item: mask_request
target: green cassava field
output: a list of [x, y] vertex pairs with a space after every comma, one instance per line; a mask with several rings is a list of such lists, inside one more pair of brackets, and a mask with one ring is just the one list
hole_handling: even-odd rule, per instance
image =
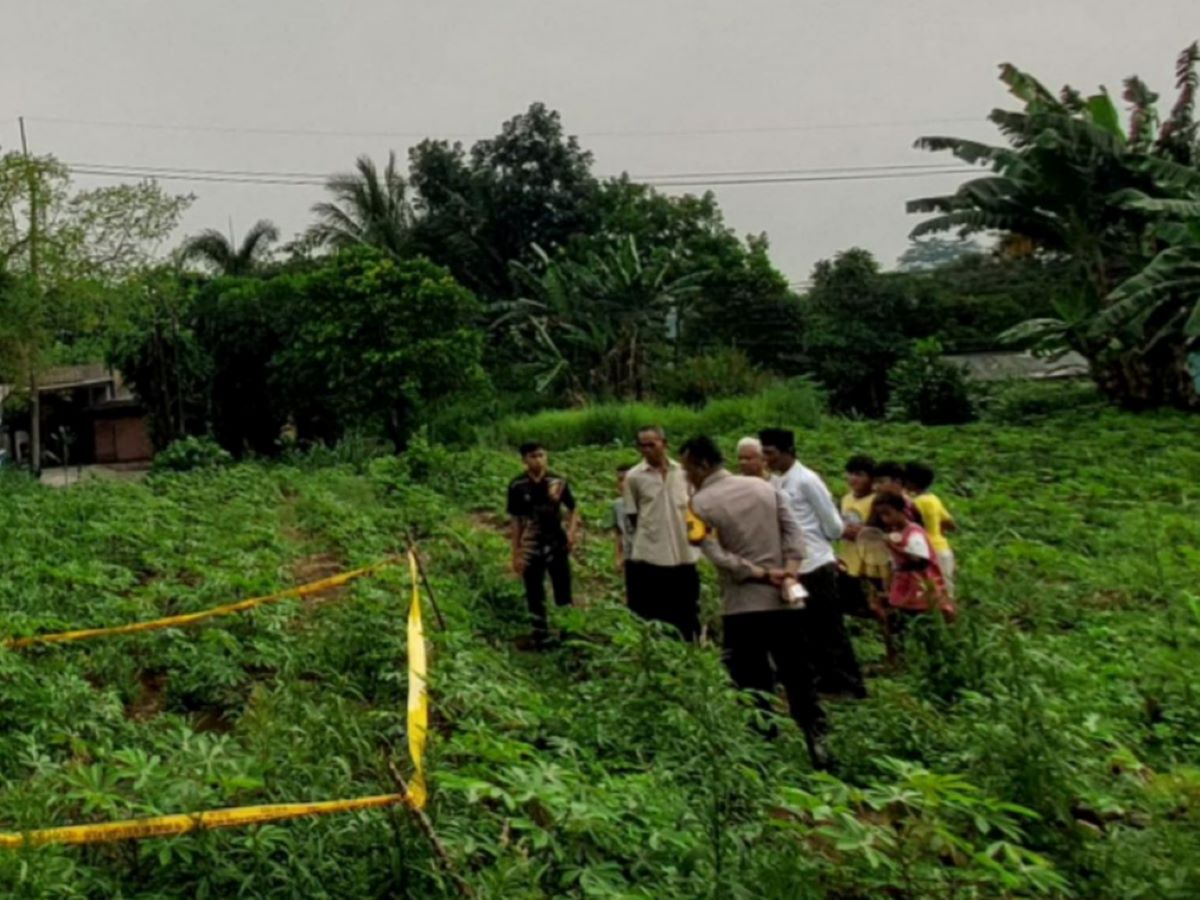
[[[801, 430], [801, 454], [840, 494], [842, 461], [852, 452], [929, 460], [940, 473], [936, 488], [958, 518], [963, 615], [955, 626], [915, 629], [902, 672], [873, 677], [869, 701], [831, 707], [837, 777], [813, 774], [795, 728], [766, 743], [747, 726], [752, 709], [730, 690], [714, 648], [681, 646], [623, 611], [605, 523], [615, 464], [632, 459], [629, 447], [576, 446], [554, 453], [552, 466], [573, 480], [589, 528], [576, 569], [583, 605], [556, 618], [567, 640], [544, 655], [518, 649], [527, 628], [520, 585], [504, 573], [503, 488], [519, 461], [505, 449], [447, 450], [418, 441], [404, 457], [358, 458], [351, 450], [154, 476], [142, 484], [93, 483], [57, 492], [11, 474], [0, 480], [0, 633], [18, 635], [132, 621], [199, 609], [321, 577], [401, 550], [407, 528], [419, 534], [448, 630], [427, 619], [432, 651], [431, 818], [457, 870], [481, 897], [1194, 897], [1200, 895], [1200, 460], [1194, 418], [1168, 412], [1133, 416], [1063, 395], [1059, 409], [1017, 425], [982, 423], [952, 429], [823, 419]], [[0, 654], [0, 831], [257, 803], [333, 799], [393, 791], [384, 754], [405, 763], [407, 573], [399, 567], [326, 597], [289, 602], [195, 628]], [[449, 896], [453, 887], [408, 813], [395, 809], [141, 842], [0, 852], [0, 894], [21, 897]], [[882, 644], [868, 622], [853, 621], [856, 645], [868, 666], [882, 662]], [[552, 447], [570, 445], [570, 412], [540, 419]], [[711, 629], [719, 628], [711, 582], [704, 597]]]

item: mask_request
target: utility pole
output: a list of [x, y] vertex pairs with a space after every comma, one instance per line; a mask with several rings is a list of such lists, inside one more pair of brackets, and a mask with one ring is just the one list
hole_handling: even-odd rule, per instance
[[[29, 237], [29, 260], [31, 289], [34, 293], [35, 309], [40, 310], [40, 288], [38, 248], [39, 238], [38, 182], [37, 173], [29, 154], [24, 117], [20, 116], [19, 122], [22, 151], [25, 159], [30, 196], [29, 201], [30, 214]], [[41, 473], [41, 442], [40, 401], [35, 354], [31, 347], [26, 354], [29, 367], [31, 469], [36, 476]]]

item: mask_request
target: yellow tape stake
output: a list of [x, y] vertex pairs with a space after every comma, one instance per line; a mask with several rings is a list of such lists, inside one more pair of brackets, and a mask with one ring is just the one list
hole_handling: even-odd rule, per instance
[[118, 626], [80, 630], [7, 639], [2, 644], [11, 649], [20, 649], [38, 645], [81, 641], [95, 638], [130, 634], [193, 625], [213, 618], [235, 614], [271, 603], [318, 594], [370, 575], [385, 567], [396, 564], [397, 559], [387, 559], [371, 565], [261, 597], [250, 598], [197, 612]]
[[410, 548], [408, 555], [412, 586], [412, 594], [407, 626], [408, 676], [407, 728], [409, 748], [415, 772], [409, 783], [409, 795], [412, 805], [418, 809], [423, 809], [427, 799], [423, 760], [428, 728], [427, 660], [421, 613], [417, 560], [414, 553]]
[[11, 849], [49, 844], [68, 844], [72, 845], [113, 842], [123, 840], [184, 835], [192, 832], [239, 827], [246, 825], [386, 807], [409, 802], [403, 794], [389, 794], [344, 800], [303, 803], [276, 804], [220, 809], [188, 814], [175, 814], [148, 818], [87, 825], [64, 826], [21, 833], [0, 833], [0, 848]]

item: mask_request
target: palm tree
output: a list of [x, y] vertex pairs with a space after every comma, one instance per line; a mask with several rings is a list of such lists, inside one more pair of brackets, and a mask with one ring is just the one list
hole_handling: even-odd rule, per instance
[[356, 160], [356, 172], [334, 175], [325, 186], [334, 199], [314, 205], [312, 209], [318, 220], [309, 230], [310, 235], [319, 242], [337, 248], [358, 245], [373, 246], [399, 257], [405, 256], [410, 244], [414, 217], [412, 206], [407, 197], [407, 183], [398, 170], [396, 155], [392, 151], [381, 175], [371, 157], [363, 155]]
[[279, 239], [279, 231], [272, 222], [264, 219], [256, 222], [245, 235], [240, 245], [236, 246], [231, 238], [214, 229], [208, 229], [187, 240], [182, 247], [182, 260], [201, 260], [219, 274], [231, 276], [246, 276], [254, 273], [268, 257], [270, 245]]

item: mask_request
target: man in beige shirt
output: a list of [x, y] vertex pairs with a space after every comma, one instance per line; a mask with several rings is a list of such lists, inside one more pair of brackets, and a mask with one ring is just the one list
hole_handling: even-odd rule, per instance
[[683, 469], [668, 456], [666, 436], [658, 426], [649, 426], [638, 431], [637, 442], [644, 461], [627, 472], [623, 492], [624, 510], [633, 528], [632, 548], [627, 564], [628, 606], [640, 617], [674, 625], [685, 640], [696, 641], [700, 635], [699, 607], [700, 582], [697, 569], [698, 553], [687, 540], [687, 510], [690, 491]]
[[769, 698], [777, 678], [785, 688], [791, 716], [804, 731], [814, 767], [827, 768], [831, 761], [824, 745], [825, 719], [816, 690], [806, 630], [808, 615], [802, 601], [784, 596], [795, 583], [804, 557], [803, 535], [786, 496], [771, 484], [758, 478], [734, 475], [725, 470], [721, 452], [708, 437], [696, 437], [682, 447], [682, 464], [695, 490], [691, 503], [692, 513], [703, 527], [703, 535], [697, 535], [704, 555], [718, 568], [721, 577], [724, 644], [723, 659], [737, 687], [758, 692], [763, 712], [770, 712]]

